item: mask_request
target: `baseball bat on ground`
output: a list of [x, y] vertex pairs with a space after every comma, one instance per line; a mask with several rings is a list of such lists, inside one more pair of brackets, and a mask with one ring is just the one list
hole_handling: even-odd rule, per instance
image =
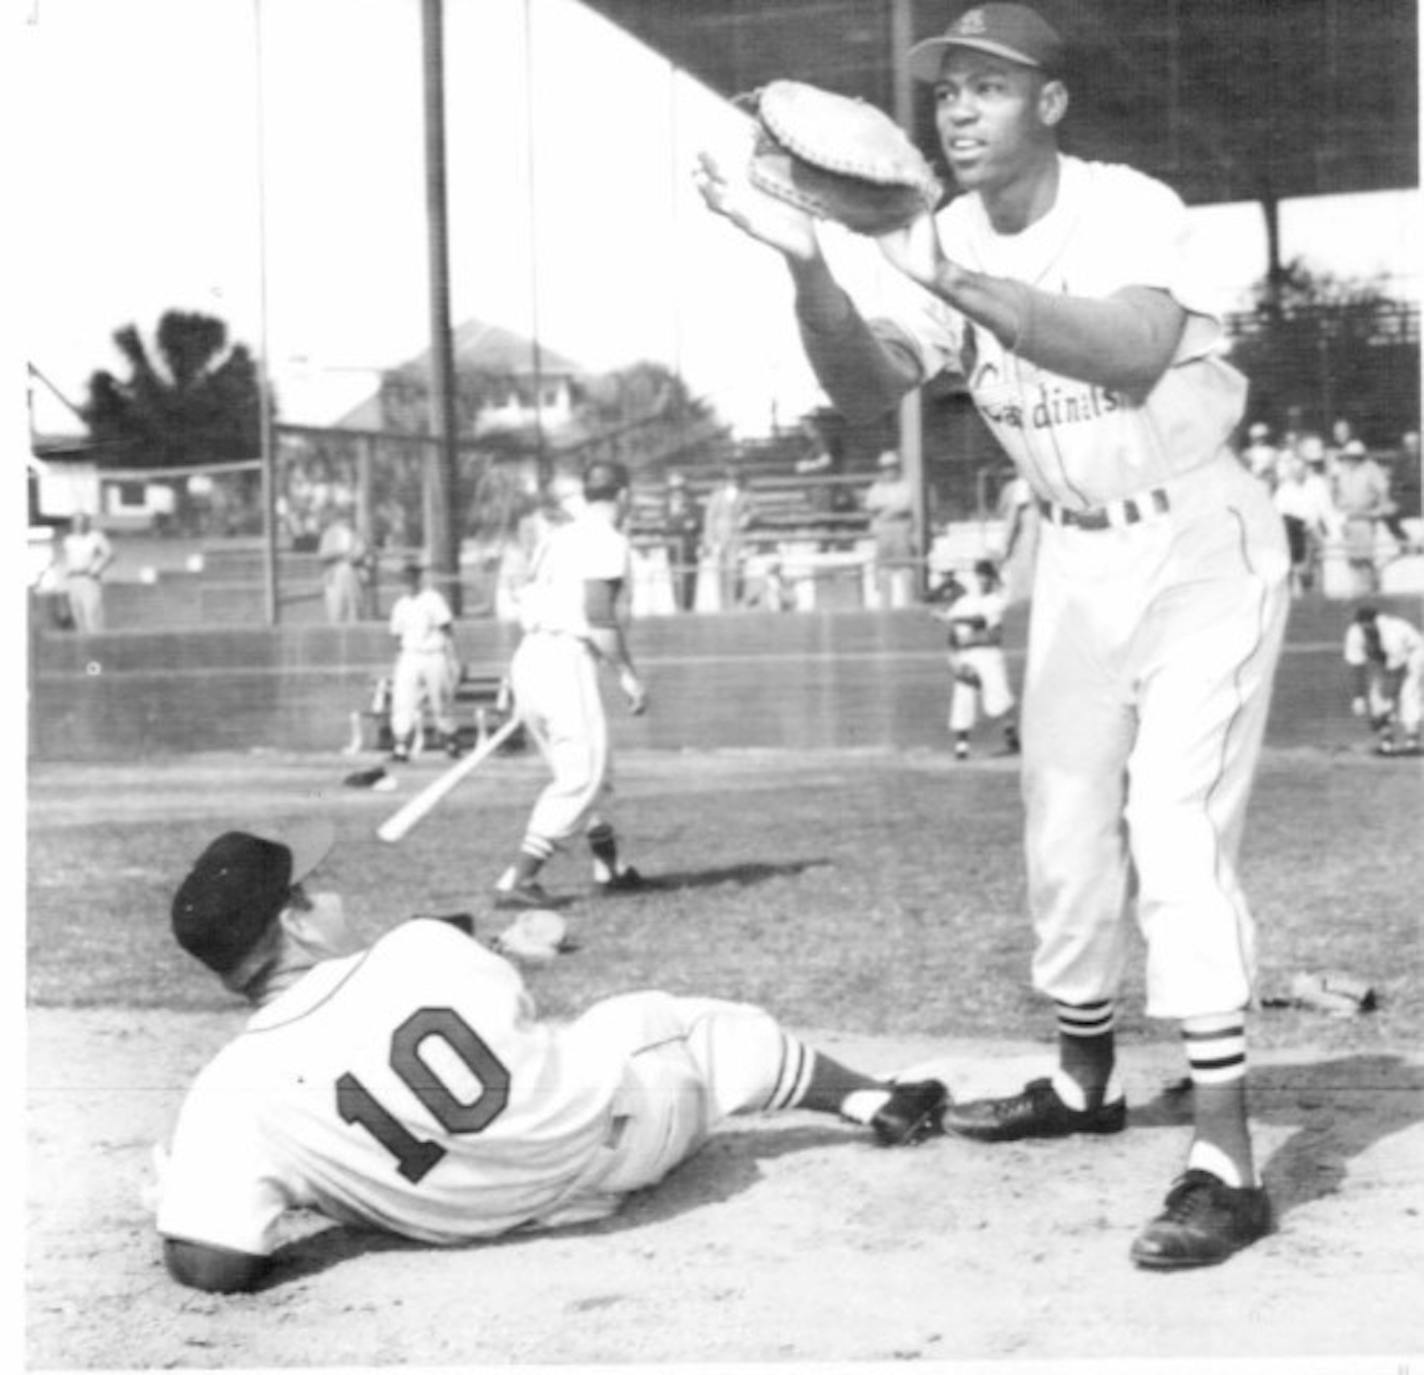
[[467, 776], [514, 734], [520, 724], [519, 716], [513, 714], [498, 730], [488, 737], [469, 754], [452, 765], [387, 819], [377, 830], [379, 839], [392, 843], [400, 840]]

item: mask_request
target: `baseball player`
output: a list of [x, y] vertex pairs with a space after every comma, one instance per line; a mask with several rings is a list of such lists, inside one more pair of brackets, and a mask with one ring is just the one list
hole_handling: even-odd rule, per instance
[[956, 1106], [945, 1117], [949, 1129], [983, 1141], [1119, 1131], [1126, 1123], [1113, 1026], [1135, 919], [1147, 944], [1147, 1012], [1179, 1023], [1193, 1086], [1194, 1129], [1184, 1169], [1130, 1251], [1136, 1265], [1167, 1270], [1221, 1262], [1271, 1229], [1271, 1210], [1253, 1159], [1246, 1104], [1246, 1011], [1253, 998], [1253, 924], [1235, 865], [1289, 603], [1283, 530], [1264, 487], [1236, 460], [1229, 441], [1243, 413], [1247, 383], [1218, 353], [1222, 327], [1189, 270], [1184, 205], [1168, 187], [1132, 169], [1063, 155], [1057, 133], [1069, 107], [1060, 34], [1030, 7], [994, 2], [969, 9], [943, 34], [911, 49], [912, 74], [931, 85], [941, 150], [964, 194], [878, 241], [895, 272], [884, 287], [837, 278], [830, 241], [808, 216], [702, 157], [701, 190], [708, 205], [786, 257], [806, 352], [833, 401], [852, 418], [882, 413], [944, 369], [961, 372], [984, 419], [1034, 492], [1042, 516], [1021, 716], [1028, 894], [1037, 937], [1032, 980], [1057, 1013], [1058, 1069], [1015, 1095]]
[[439, 735], [449, 756], [458, 758], [461, 752], [453, 709], [459, 671], [454, 639], [454, 620], [444, 595], [426, 584], [424, 566], [412, 560], [402, 569], [406, 590], [393, 605], [388, 626], [399, 645], [392, 676], [391, 721], [393, 740], [391, 759], [398, 762], [409, 760], [423, 705], [428, 702]]
[[[936, 608], [930, 613], [947, 624], [948, 656], [952, 679], [948, 724], [954, 740], [954, 758], [964, 760], [970, 756], [970, 735], [981, 709], [990, 720], [1004, 719], [1017, 704], [1009, 683], [1003, 647], [1003, 620], [1007, 603], [994, 562], [980, 559], [973, 567], [971, 589], [963, 589], [944, 605]], [[1021, 746], [1015, 723], [1009, 719], [1003, 727], [1006, 753], [1019, 754]]]
[[[1347, 629], [1344, 642], [1344, 660], [1351, 670], [1352, 710], [1357, 717], [1367, 718], [1375, 734], [1377, 754], [1386, 755], [1420, 753], [1421, 681], [1424, 677], [1424, 637], [1407, 619], [1367, 606], [1360, 608]], [[1393, 734], [1396, 722], [1406, 735], [1402, 750], [1398, 748]]]
[[599, 686], [599, 666], [610, 665], [634, 715], [647, 709], [648, 695], [630, 657], [624, 625], [631, 572], [631, 547], [623, 529], [630, 511], [630, 473], [620, 462], [597, 461], [583, 475], [583, 501], [570, 519], [551, 528], [535, 554], [529, 582], [519, 595], [522, 637], [511, 662], [509, 676], [516, 712], [548, 764], [553, 777], [534, 804], [517, 856], [496, 883], [495, 904], [498, 908], [544, 908], [551, 902], [537, 877], [553, 853], [582, 831], [591, 850], [595, 888], [603, 894], [638, 888], [644, 882], [636, 869], [620, 861], [615, 829], [600, 809], [610, 789], [611, 757], [608, 727]]
[[170, 915], [176, 940], [256, 1009], [245, 1029], [200, 1072], [181, 1107], [169, 1153], [160, 1152], [157, 1222], [168, 1270], [182, 1284], [209, 1291], [251, 1290], [267, 1273], [289, 1209], [312, 1209], [334, 1220], [436, 1244], [457, 1244], [531, 1226], [554, 1228], [612, 1215], [627, 1194], [654, 1184], [699, 1148], [728, 1115], [797, 1108], [835, 1114], [868, 1127], [886, 1145], [909, 1145], [937, 1132], [948, 1090], [936, 1079], [889, 1083], [850, 1069], [799, 1041], [764, 1011], [748, 1005], [647, 991], [608, 998], [560, 1027], [542, 1022], [517, 969], [450, 919], [424, 917], [403, 921], [364, 949], [355, 941], [336, 894], [313, 891], [312, 876], [332, 845], [330, 825], [312, 822], [279, 840], [230, 830], [208, 844], [176, 891]]
[[66, 571], [66, 588], [71, 618], [75, 629], [82, 633], [102, 632], [105, 623], [102, 576], [115, 558], [111, 543], [103, 531], [96, 527], [88, 513], [80, 512], [73, 516], [70, 531], [63, 537], [63, 559]]

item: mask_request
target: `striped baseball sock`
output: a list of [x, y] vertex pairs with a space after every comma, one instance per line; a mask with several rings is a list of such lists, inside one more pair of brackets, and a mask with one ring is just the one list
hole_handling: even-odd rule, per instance
[[781, 1055], [778, 1073], [765, 1105], [764, 1111], [779, 1111], [796, 1107], [825, 1111], [837, 1111], [841, 1100], [851, 1087], [859, 1087], [867, 1081], [856, 1075], [854, 1085], [846, 1085], [834, 1071], [841, 1069], [846, 1076], [853, 1074], [807, 1046], [796, 1037], [783, 1030], [781, 1034]]
[[1251, 1187], [1257, 1183], [1247, 1113], [1247, 1057], [1244, 1012], [1235, 1012], [1182, 1019], [1181, 1032], [1193, 1087], [1195, 1133], [1188, 1157], [1188, 1168], [1203, 1169], [1217, 1176], [1233, 1187]]
[[1053, 1079], [1055, 1091], [1070, 1108], [1079, 1111], [1122, 1096], [1115, 1075], [1115, 1000], [1104, 999], [1083, 1004], [1054, 1003], [1058, 1035], [1059, 1068]]
[[532, 881], [556, 848], [553, 843], [541, 837], [526, 833], [514, 862], [497, 881], [496, 888], [501, 891], [508, 891], [515, 886]]
[[600, 822], [586, 831], [586, 838], [593, 857], [594, 879], [599, 882], [606, 882], [619, 872], [617, 839], [613, 826], [607, 822]]

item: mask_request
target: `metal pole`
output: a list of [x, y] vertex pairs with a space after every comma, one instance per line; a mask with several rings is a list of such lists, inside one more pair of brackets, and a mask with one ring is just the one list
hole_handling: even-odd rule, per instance
[[[908, 393], [900, 403], [898, 415], [898, 445], [904, 470], [914, 495], [913, 525], [915, 546], [919, 553], [919, 561], [915, 570], [915, 584], [918, 595], [923, 595], [927, 585], [929, 543], [928, 514], [928, 477], [923, 448], [922, 403], [919, 388]], [[903, 129], [913, 137], [914, 125], [913, 86], [909, 76], [908, 51], [914, 40], [912, 0], [891, 0], [890, 22], [891, 34], [890, 53], [893, 88], [894, 116]]]
[[262, 0], [253, 0], [257, 177], [259, 305], [258, 381], [261, 472], [261, 493], [264, 557], [264, 621], [274, 627], [281, 617], [279, 607], [276, 508], [277, 473], [269, 369], [266, 204], [265, 189], [265, 107], [263, 87], [263, 49]]
[[531, 358], [534, 414], [535, 459], [537, 479], [542, 488], [550, 479], [547, 439], [543, 417], [543, 367], [539, 305], [537, 172], [535, 128], [536, 108], [534, 88], [534, 41], [532, 0], [525, 0], [527, 160], [529, 219], [531, 315]]
[[427, 454], [425, 497], [425, 537], [430, 565], [456, 616], [461, 612], [459, 561], [460, 546], [456, 500], [458, 460], [454, 398], [454, 366], [449, 297], [448, 213], [446, 182], [443, 62], [443, 0], [422, 0], [427, 221], [428, 225], [430, 350], [430, 418], [433, 443]]

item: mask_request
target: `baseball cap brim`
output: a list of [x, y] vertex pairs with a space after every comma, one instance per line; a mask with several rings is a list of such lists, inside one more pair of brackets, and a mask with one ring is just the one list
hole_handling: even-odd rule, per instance
[[299, 883], [314, 871], [330, 853], [335, 841], [335, 829], [332, 823], [323, 817], [295, 822], [278, 833], [261, 833], [262, 838], [287, 847], [292, 856], [291, 885]]

